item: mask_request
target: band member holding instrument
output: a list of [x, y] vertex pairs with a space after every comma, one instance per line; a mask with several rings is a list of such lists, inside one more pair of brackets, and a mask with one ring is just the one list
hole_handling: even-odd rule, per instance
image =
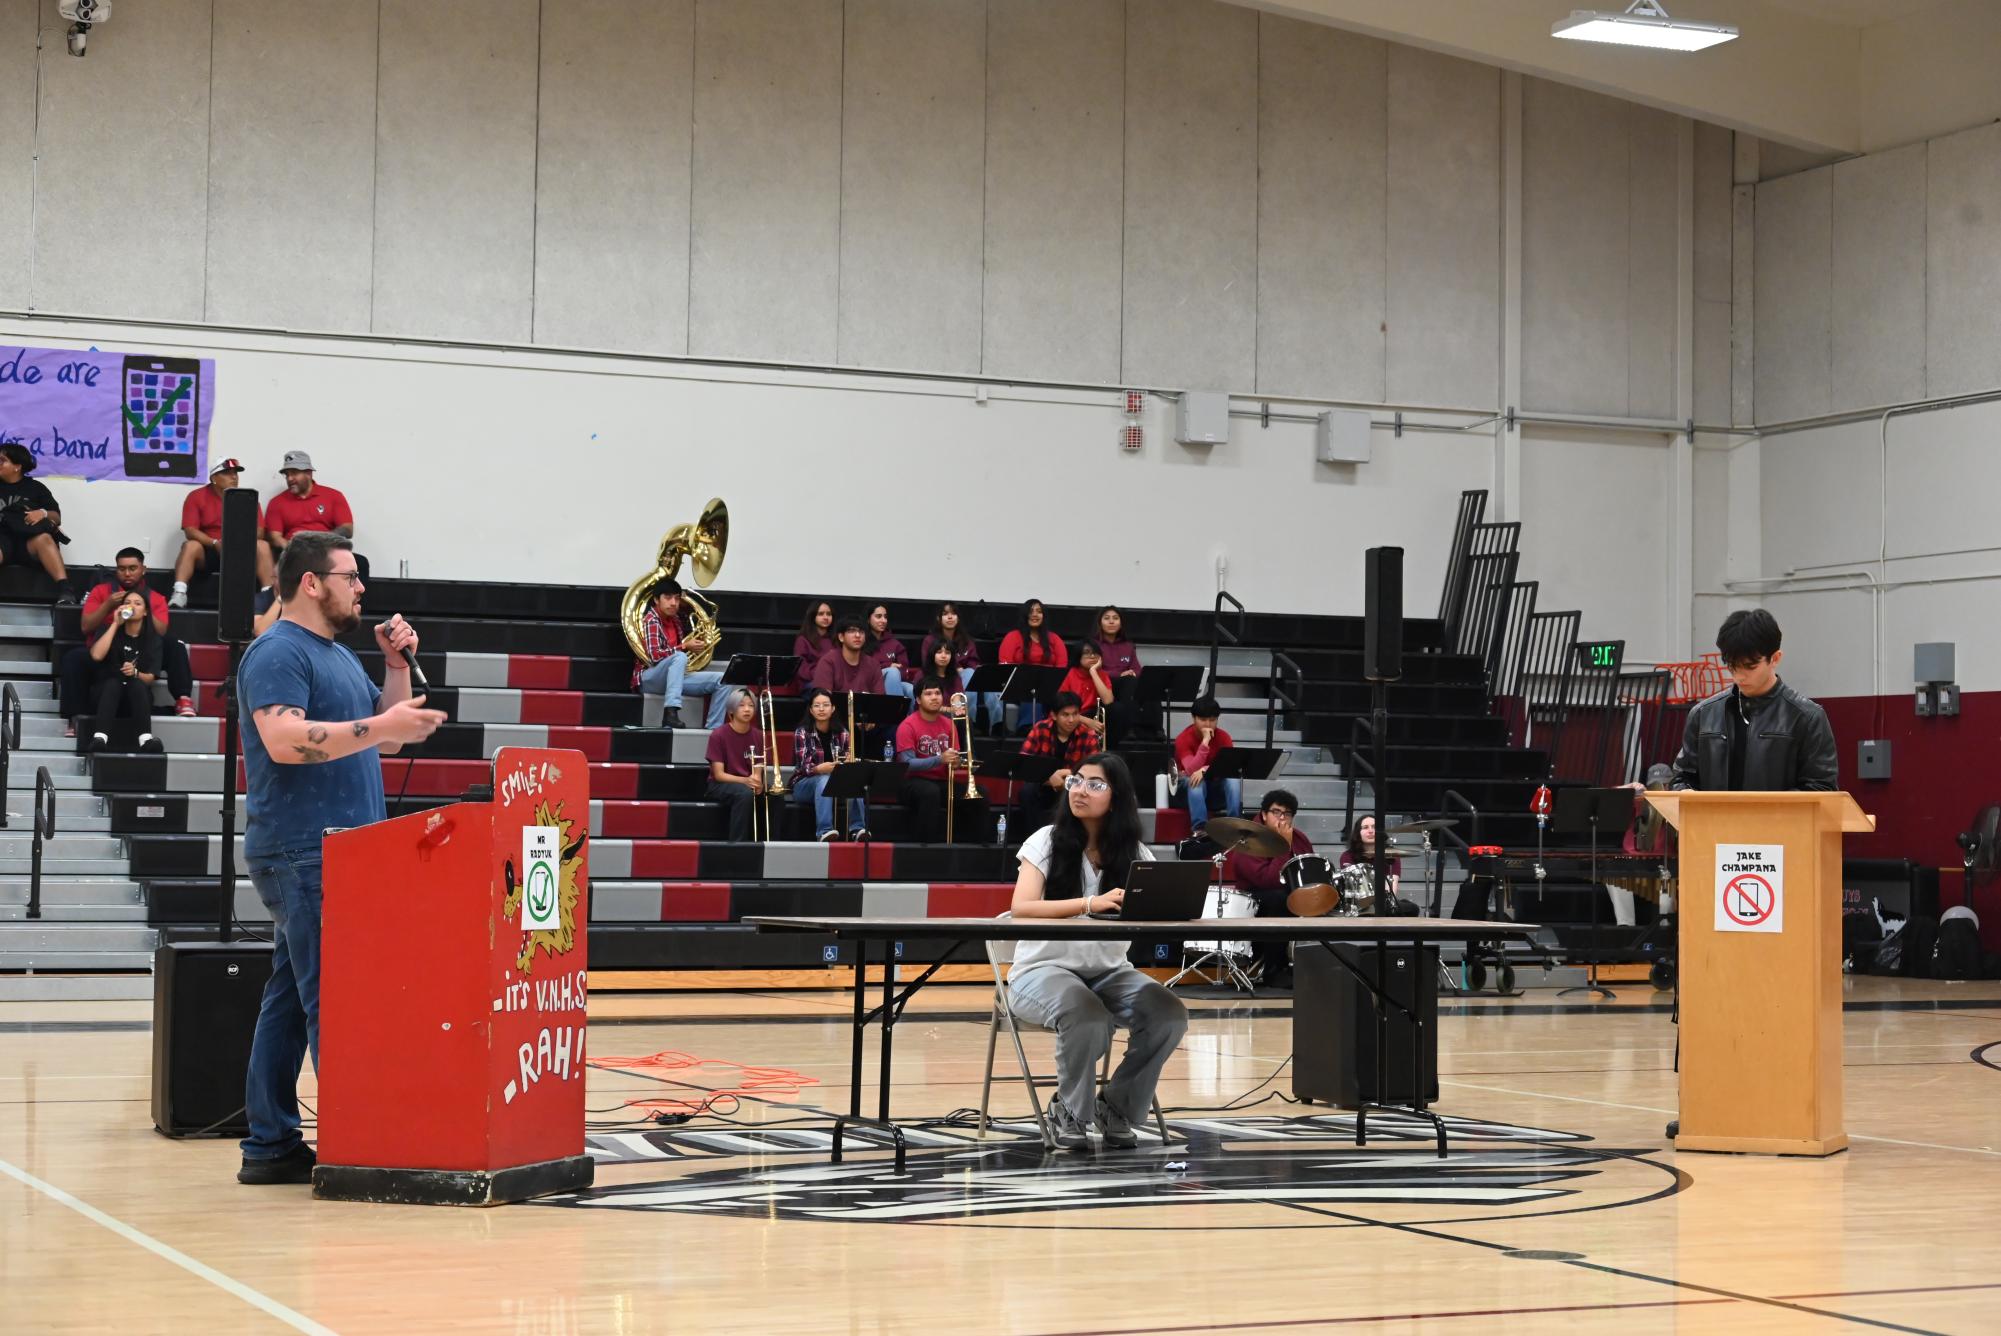
[[[1090, 1125], [1096, 1125], [1108, 1149], [1138, 1146], [1134, 1126], [1148, 1117], [1162, 1069], [1188, 1028], [1188, 1014], [1180, 999], [1129, 963], [1124, 941], [1018, 941], [1008, 982], [1011, 1004], [1024, 1018], [1055, 1031], [1059, 1092], [1049, 1105], [1049, 1123], [1059, 1148], [1088, 1151]], [[1036, 832], [1022, 845], [1011, 913], [1016, 918], [1074, 918], [1119, 907], [1132, 864], [1152, 856], [1143, 843], [1132, 778], [1124, 760], [1107, 752], [1088, 756], [1065, 782], [1066, 801], [1058, 806], [1054, 823]], [[1097, 1068], [1109, 1049], [1115, 1025], [1130, 1032], [1124, 1056], [1099, 1098], [1095, 1092]]]
[[[1346, 849], [1340, 857], [1340, 866], [1344, 867], [1357, 864], [1373, 868], [1376, 849], [1376, 824], [1373, 815], [1365, 815], [1358, 819], [1352, 832]], [[1394, 900], [1397, 896], [1401, 875], [1401, 858], [1393, 856], [1387, 860], [1388, 879], [1387, 898]]]
[[916, 692], [917, 709], [900, 723], [895, 736], [896, 758], [908, 766], [900, 794], [901, 804], [911, 814], [921, 841], [940, 844], [945, 838], [945, 804], [948, 800], [948, 766], [957, 768], [963, 760], [957, 746], [957, 726], [944, 714], [946, 683], [932, 676], [920, 680]]
[[884, 672], [879, 661], [864, 652], [865, 628], [857, 618], [844, 617], [834, 627], [834, 649], [821, 658], [812, 675], [812, 686], [839, 693], [885, 694]]
[[[824, 796], [824, 789], [839, 763], [853, 757], [848, 730], [837, 722], [837, 705], [833, 692], [816, 686], [807, 695], [807, 714], [794, 733], [794, 762], [791, 801], [802, 805], [810, 803], [815, 814], [817, 840], [830, 841], [839, 834], [833, 820], [833, 799]], [[861, 799], [850, 799], [848, 830], [855, 833], [865, 825], [866, 803]]]
[[1103, 675], [1113, 689], [1105, 695], [1109, 727], [1108, 746], [1117, 747], [1132, 730], [1138, 718], [1138, 683], [1142, 667], [1133, 642], [1126, 638], [1122, 611], [1112, 604], [1101, 609], [1096, 620], [1094, 637], [1100, 648]]
[[878, 603], [871, 608], [868, 619], [868, 632], [863, 651], [883, 664], [885, 694], [903, 694], [907, 700], [914, 697], [914, 683], [921, 674], [915, 667], [912, 654], [902, 641], [890, 632], [888, 606]]
[[[1069, 663], [1068, 650], [1061, 638], [1047, 629], [1045, 607], [1039, 599], [1030, 599], [1024, 602], [1021, 623], [1003, 638], [999, 648], [998, 659], [1001, 664], [1024, 664], [1032, 666], [1067, 667]], [[1017, 723], [1025, 734], [1045, 713], [1039, 701], [1029, 700], [1019, 705]]]
[[754, 803], [761, 798], [766, 788], [762, 768], [773, 763], [765, 751], [765, 736], [757, 724], [759, 705], [756, 694], [744, 688], [728, 694], [728, 712], [724, 723], [711, 732], [706, 752], [711, 775], [705, 796], [727, 808], [728, 840], [743, 843], [751, 838]]
[[647, 659], [634, 665], [631, 690], [663, 696], [662, 728], [674, 729], [686, 727], [678, 712], [686, 691], [707, 697], [707, 726], [712, 730], [722, 724], [727, 708], [727, 693], [721, 689], [722, 672], [710, 670], [689, 672], [687, 645], [692, 646], [689, 619], [683, 607], [683, 590], [678, 581], [668, 577], [655, 585], [641, 623]]
[[[1272, 857], [1259, 857], [1235, 849], [1226, 856], [1223, 875], [1238, 888], [1253, 893], [1259, 917], [1284, 916], [1289, 912], [1286, 903], [1288, 892], [1282, 882], [1282, 870], [1292, 857], [1314, 852], [1311, 840], [1293, 825], [1298, 808], [1298, 798], [1286, 789], [1272, 789], [1264, 796], [1257, 819], [1289, 841], [1288, 853]], [[1262, 981], [1274, 987], [1291, 987], [1291, 968], [1287, 942], [1272, 941], [1255, 943], [1255, 957], [1263, 966]]]
[[802, 689], [811, 685], [813, 673], [819, 660], [835, 648], [831, 632], [836, 617], [831, 603], [823, 599], [812, 601], [807, 605], [800, 629], [795, 638], [792, 653], [801, 660], [797, 684]]
[[1215, 777], [1209, 773], [1216, 754], [1233, 746], [1232, 737], [1219, 726], [1220, 705], [1213, 696], [1202, 696], [1191, 705], [1191, 724], [1177, 736], [1174, 747], [1176, 765], [1188, 786], [1187, 803], [1191, 825], [1197, 829], [1208, 820], [1212, 804], [1222, 804], [1232, 818], [1241, 812], [1242, 783], [1240, 779]]
[[1086, 725], [1079, 700], [1073, 693], [1063, 692], [1056, 697], [1054, 713], [1033, 726], [1021, 747], [1021, 756], [1057, 758], [1063, 763], [1043, 785], [1023, 792], [1022, 803], [1028, 815], [1039, 820], [1046, 818], [1067, 781], [1086, 757], [1100, 749], [1099, 739], [1095, 731]]

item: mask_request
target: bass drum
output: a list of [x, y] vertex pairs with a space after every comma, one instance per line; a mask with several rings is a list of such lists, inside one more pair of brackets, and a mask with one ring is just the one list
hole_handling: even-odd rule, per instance
[[[1247, 892], [1227, 888], [1219, 890], [1213, 887], [1206, 892], [1203, 914], [1203, 921], [1255, 918], [1257, 911], [1256, 897]], [[1242, 958], [1252, 955], [1252, 944], [1247, 941], [1190, 940], [1184, 944], [1185, 948], [1202, 953], [1215, 953]]]

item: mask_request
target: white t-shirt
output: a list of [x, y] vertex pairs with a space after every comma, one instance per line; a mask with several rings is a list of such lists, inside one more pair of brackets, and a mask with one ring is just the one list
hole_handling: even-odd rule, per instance
[[[1016, 943], [1012, 975], [1017, 976], [1029, 968], [1056, 964], [1087, 979], [1129, 965], [1128, 952], [1131, 942], [1126, 940], [1024, 940]], [[1053, 827], [1043, 827], [1023, 843], [1018, 855], [1018, 861], [1032, 865], [1047, 878], [1053, 844]], [[1085, 857], [1082, 870], [1082, 895], [1093, 896], [1100, 893], [1101, 873]], [[1143, 843], [1139, 848], [1139, 858], [1149, 860], [1154, 856]]]

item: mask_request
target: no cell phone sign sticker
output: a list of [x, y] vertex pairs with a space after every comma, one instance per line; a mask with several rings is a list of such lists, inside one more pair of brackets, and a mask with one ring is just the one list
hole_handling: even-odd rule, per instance
[[1722, 931], [1782, 933], [1783, 929], [1783, 846], [1730, 844], [1717, 846], [1715, 930]]

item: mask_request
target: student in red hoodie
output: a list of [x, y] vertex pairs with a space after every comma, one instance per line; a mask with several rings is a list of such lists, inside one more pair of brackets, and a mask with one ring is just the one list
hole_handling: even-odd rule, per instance
[[[1004, 665], [1017, 664], [1032, 666], [1067, 667], [1069, 663], [1068, 650], [1061, 638], [1047, 629], [1044, 605], [1039, 599], [1028, 599], [1023, 606], [1021, 623], [1003, 638], [999, 648], [999, 662]], [[1017, 727], [1025, 734], [1046, 712], [1037, 700], [1028, 700], [1018, 707]]]

